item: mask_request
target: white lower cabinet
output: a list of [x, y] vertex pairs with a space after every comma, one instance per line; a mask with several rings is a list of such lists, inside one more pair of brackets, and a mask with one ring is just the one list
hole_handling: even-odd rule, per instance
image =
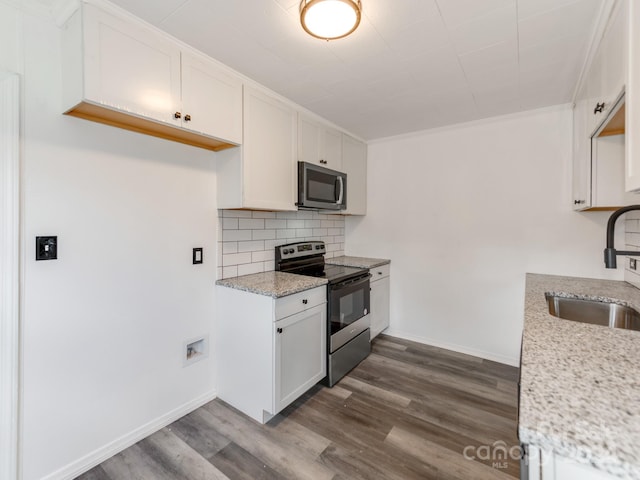
[[390, 265], [388, 264], [369, 270], [372, 275], [371, 282], [371, 290], [370, 301], [371, 305], [370, 322], [370, 331], [371, 339], [374, 338], [389, 326], [390, 320]]
[[265, 423], [314, 385], [326, 376], [326, 337], [327, 333], [326, 306], [326, 286], [319, 287], [278, 299], [225, 287], [218, 286], [216, 290], [218, 307], [217, 361], [218, 369], [218, 397], [259, 422]]
[[619, 478], [594, 467], [540, 448], [528, 446], [528, 463], [526, 476], [521, 473], [521, 478], [526, 478], [530, 480], [613, 480]]

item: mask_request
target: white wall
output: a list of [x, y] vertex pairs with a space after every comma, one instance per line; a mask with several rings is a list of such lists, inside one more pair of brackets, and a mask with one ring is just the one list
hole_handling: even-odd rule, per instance
[[525, 272], [622, 279], [622, 270], [605, 270], [603, 261], [607, 212], [574, 213], [571, 209], [571, 111], [569, 107], [557, 107], [439, 130], [383, 140], [370, 144], [368, 156], [368, 213], [365, 218], [351, 217], [346, 220], [346, 254], [391, 258], [391, 324], [389, 333], [517, 365], [523, 316], [523, 299]]
[[[23, 34], [24, 50], [17, 62], [24, 62], [23, 151], [23, 271], [22, 354], [23, 358], [22, 465], [24, 480], [73, 477], [83, 467], [188, 410], [212, 397], [215, 384], [213, 356], [183, 368], [183, 341], [208, 333], [213, 345], [214, 298], [216, 267], [217, 220], [214, 153], [61, 115], [60, 31], [51, 22], [25, 15], [19, 27]], [[59, 260], [34, 262], [36, 235], [58, 235]], [[192, 247], [204, 247], [204, 265], [191, 265]]]

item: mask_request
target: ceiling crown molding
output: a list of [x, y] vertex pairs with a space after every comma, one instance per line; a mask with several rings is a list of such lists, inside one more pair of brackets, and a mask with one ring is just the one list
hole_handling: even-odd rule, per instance
[[0, 0], [0, 2], [4, 3], [26, 14], [42, 18], [46, 18], [52, 20], [59, 26], [64, 25], [73, 12], [79, 8], [80, 4], [80, 0]]
[[80, 8], [80, 0], [55, 0], [51, 9], [51, 14], [57, 26], [62, 27], [69, 19], [76, 10]]

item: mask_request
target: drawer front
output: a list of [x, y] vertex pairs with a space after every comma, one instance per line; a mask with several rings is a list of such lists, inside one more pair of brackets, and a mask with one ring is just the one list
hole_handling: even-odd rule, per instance
[[277, 299], [275, 303], [275, 319], [278, 320], [308, 309], [318, 305], [326, 303], [326, 285], [308, 290]]
[[389, 276], [390, 274], [390, 264], [386, 264], [381, 266], [370, 269], [370, 272], [372, 276], [371, 279], [372, 282]]

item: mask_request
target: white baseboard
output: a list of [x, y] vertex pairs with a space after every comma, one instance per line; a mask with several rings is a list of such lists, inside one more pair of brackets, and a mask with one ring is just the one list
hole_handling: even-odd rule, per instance
[[98, 465], [109, 458], [168, 425], [212, 400], [217, 397], [217, 391], [211, 391], [203, 395], [182, 405], [175, 409], [128, 433], [83, 457], [52, 473], [44, 477], [42, 480], [70, 480]]
[[454, 344], [452, 344], [410, 334], [389, 328], [383, 332], [383, 334], [412, 341], [439, 348], [450, 350], [456, 352], [470, 355], [512, 366], [517, 367], [519, 366], [519, 358], [509, 357], [485, 351]]

